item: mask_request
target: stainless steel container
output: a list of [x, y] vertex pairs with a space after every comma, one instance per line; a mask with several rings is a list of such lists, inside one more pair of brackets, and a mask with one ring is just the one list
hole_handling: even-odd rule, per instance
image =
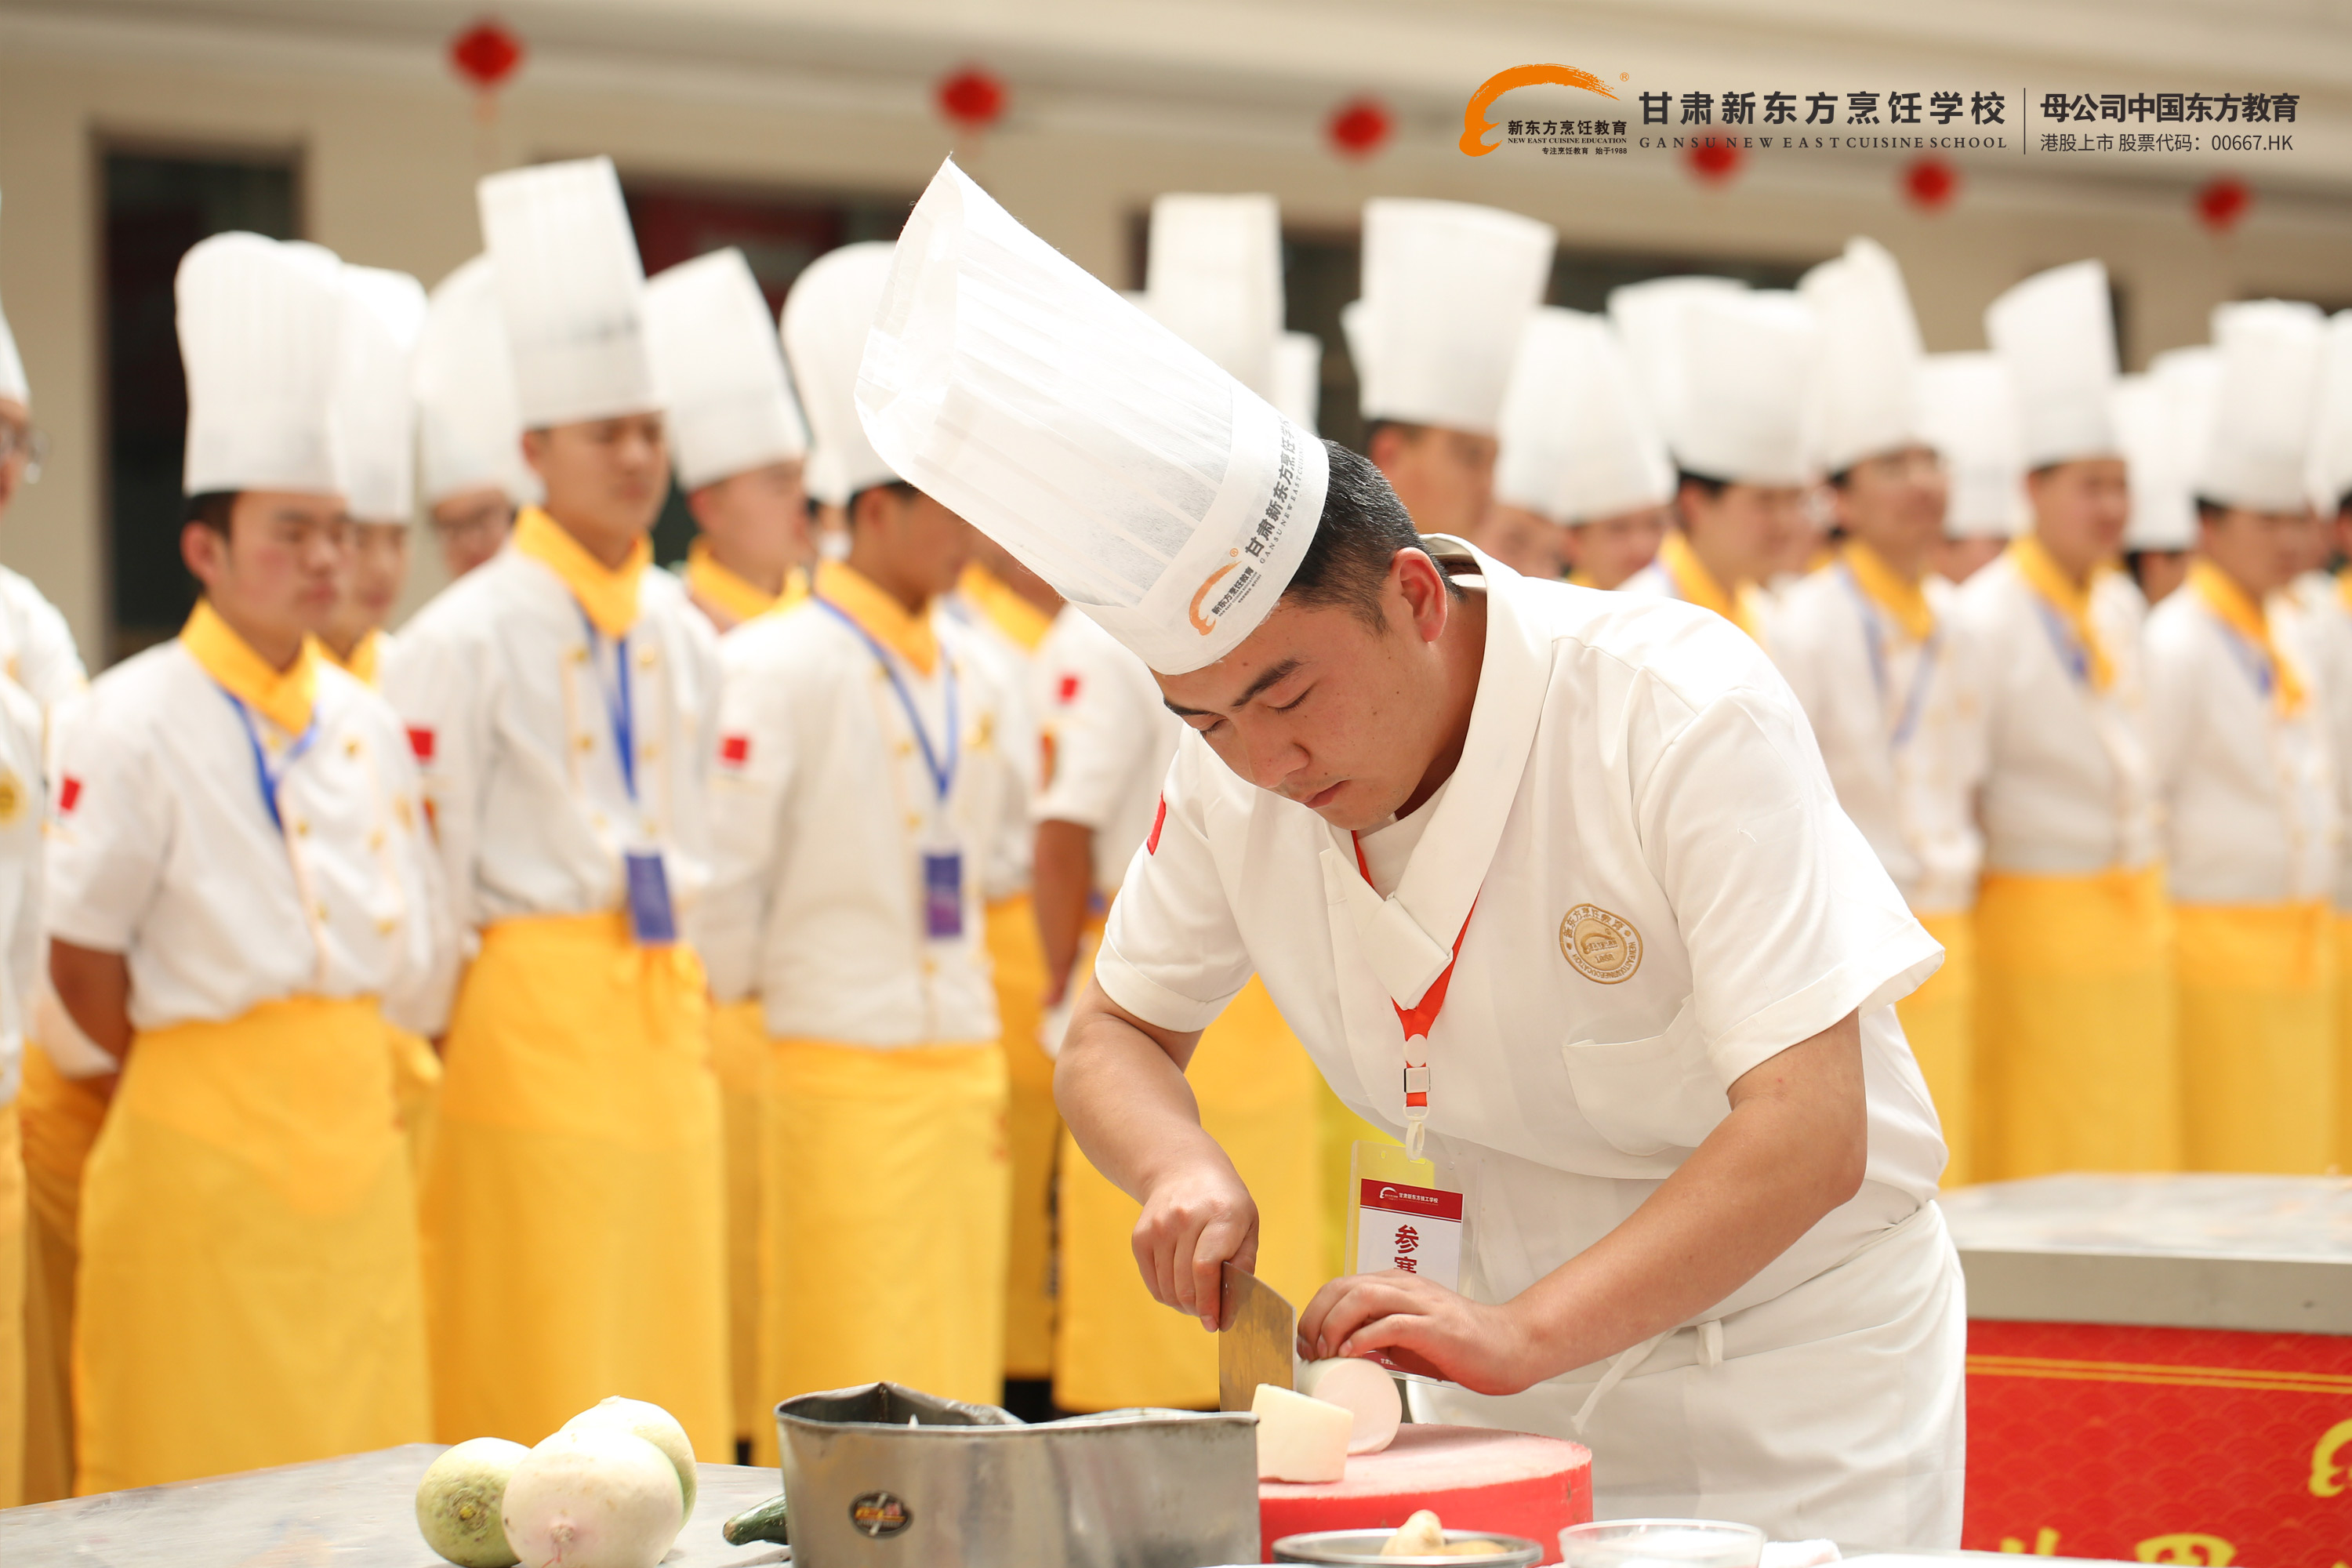
[[1540, 1563], [1545, 1554], [1540, 1544], [1528, 1539], [1468, 1529], [1445, 1529], [1443, 1533], [1447, 1543], [1476, 1540], [1493, 1542], [1500, 1551], [1469, 1555], [1423, 1555], [1382, 1557], [1381, 1549], [1395, 1531], [1385, 1528], [1321, 1531], [1282, 1537], [1274, 1542], [1274, 1562], [1332, 1565], [1379, 1565], [1383, 1568], [1517, 1568]]
[[788, 1399], [775, 1407], [795, 1568], [1196, 1568], [1255, 1562], [1260, 1554], [1254, 1416], [1134, 1409], [1032, 1426], [1000, 1409], [940, 1399], [888, 1383]]

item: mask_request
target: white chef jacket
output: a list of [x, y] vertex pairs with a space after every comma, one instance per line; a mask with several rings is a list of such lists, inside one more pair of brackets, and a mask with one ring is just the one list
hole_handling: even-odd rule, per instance
[[383, 665], [383, 688], [409, 729], [459, 927], [471, 931], [501, 919], [610, 911], [623, 907], [625, 852], [658, 848], [681, 931], [709, 879], [708, 782], [718, 686], [717, 637], [673, 575], [648, 568], [640, 574], [637, 619], [627, 636], [636, 792], [633, 800], [617, 757], [611, 704], [617, 689], [616, 640], [592, 630], [573, 593], [553, 570], [509, 543], [488, 563], [447, 586], [408, 622]]
[[2206, 905], [2267, 905], [2329, 900], [2336, 890], [2342, 836], [2338, 786], [2318, 650], [2312, 644], [2321, 629], [2281, 603], [2270, 618], [2276, 651], [2293, 665], [2307, 693], [2298, 711], [2284, 716], [2268, 690], [2267, 658], [2220, 618], [2191, 584], [2173, 593], [2148, 614], [2146, 637], [2152, 756], [2159, 795], [2166, 809], [2165, 858], [2169, 895], [2178, 902]]
[[[1007, 695], [969, 629], [949, 616], [931, 617], [940, 654], [929, 676], [886, 647], [934, 752], [943, 763], [952, 679], [958, 755], [944, 804], [906, 710], [873, 647], [834, 610], [814, 600], [786, 615], [764, 616], [732, 632], [720, 650], [724, 674], [711, 799], [716, 877], [697, 934], [719, 1003], [758, 994], [770, 1035], [882, 1047], [993, 1041], [1001, 1031], [984, 931], [983, 875], [990, 848], [1024, 813], [1024, 759], [1006, 752], [1003, 740]], [[962, 856], [961, 936], [927, 937], [923, 856], [947, 851]]]
[[1016, 795], [1003, 802], [982, 863], [982, 895], [991, 902], [1028, 891], [1033, 880], [1034, 841], [1027, 808], [1041, 781], [1038, 712], [1032, 700], [1036, 656], [995, 624], [984, 608], [952, 591], [936, 601], [932, 620], [954, 622], [965, 633], [963, 643], [971, 658], [983, 665], [1000, 702], [992, 744], [1011, 771], [1010, 784]]
[[1988, 869], [2039, 875], [2078, 875], [2151, 865], [2160, 852], [2160, 820], [2147, 729], [2148, 710], [2141, 639], [2147, 606], [2135, 585], [2120, 572], [2103, 572], [2092, 583], [2088, 616], [2114, 668], [2114, 681], [2104, 693], [2074, 672], [2066, 655], [2066, 632], [2006, 553], [1973, 574], [1954, 597], [1951, 620], [1981, 661], [1987, 752], [1980, 802]]
[[263, 1003], [295, 996], [378, 997], [392, 1022], [420, 1033], [435, 1033], [447, 1007], [457, 950], [424, 824], [417, 777], [398, 718], [377, 694], [319, 656], [311, 742], [289, 763], [296, 737], [257, 711], [251, 717], [279, 784], [282, 833], [266, 805], [252, 741], [234, 700], [177, 639], [148, 649], [101, 675], [77, 707], [57, 746], [43, 900], [47, 932], [76, 946], [126, 954], [131, 981], [130, 1020], [138, 1030], [236, 1019]]
[[1037, 652], [1034, 688], [1048, 763], [1047, 776], [1031, 811], [1035, 821], [1066, 821], [1093, 830], [1093, 885], [1107, 900], [1116, 894], [1131, 861], [1150, 833], [1161, 786], [1185, 727], [1166, 706], [1154, 677], [1144, 662], [1075, 606], [1065, 606]]
[[1977, 663], [1951, 614], [1952, 585], [1932, 575], [1922, 587], [1937, 624], [1925, 640], [1913, 637], [1884, 607], [1870, 599], [1845, 562], [1825, 566], [1790, 585], [1775, 602], [1765, 644], [1806, 711], [1838, 797], [1913, 910], [1926, 915], [1965, 911], [1974, 905], [1984, 846], [1974, 818], [1975, 795], [1983, 774], [1982, 695], [1977, 689]]
[[45, 789], [42, 763], [43, 716], [38, 702], [14, 681], [0, 680], [0, 1108], [14, 1102], [20, 1085], [23, 1039], [44, 956], [39, 911]]
[[[2292, 591], [2299, 641], [2310, 650], [2316, 668], [2317, 698], [2323, 703], [2336, 781], [2337, 821], [2352, 831], [2352, 602], [2347, 602], [2345, 581], [2326, 574], [2310, 573], [2298, 579]], [[2352, 855], [2339, 846], [2334, 902], [2339, 914], [2352, 915]]]
[[1165, 817], [1122, 885], [1095, 973], [1111, 999], [1149, 1023], [1179, 1031], [1202, 1028], [1255, 972], [1340, 1099], [1373, 1122], [1401, 1130], [1402, 1042], [1392, 1000], [1416, 1001], [1468, 920], [1449, 993], [1428, 1039], [1430, 1145], [1482, 1168], [1463, 1285], [1474, 1297], [1506, 1300], [1622, 1222], [1727, 1114], [1727, 1086], [1772, 1055], [1861, 1012], [1870, 1148], [1863, 1189], [1706, 1317], [1769, 1300], [1843, 1261], [1930, 1199], [1945, 1157], [1936, 1116], [1890, 1005], [1933, 973], [1942, 958], [1836, 800], [1800, 707], [1756, 644], [1718, 617], [1679, 604], [1527, 580], [1479, 555], [1487, 585], [1486, 649], [1465, 751], [1391, 900], [1364, 885], [1349, 843], [1310, 811], [1238, 778], [1196, 736], [1184, 737], [1167, 781]]
[[0, 566], [0, 672], [22, 686], [46, 711], [87, 685], [86, 671], [66, 619], [28, 578]]

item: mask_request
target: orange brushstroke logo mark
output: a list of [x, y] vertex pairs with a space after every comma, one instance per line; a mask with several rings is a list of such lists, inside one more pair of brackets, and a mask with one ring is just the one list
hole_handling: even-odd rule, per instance
[[1230, 552], [1235, 559], [1217, 568], [1203, 580], [1192, 597], [1188, 612], [1190, 623], [1198, 634], [1207, 637], [1215, 630], [1215, 623], [1203, 617], [1201, 612], [1203, 600], [1222, 579], [1237, 569], [1239, 552], [1236, 548]]
[[1486, 110], [1500, 95], [1521, 87], [1540, 84], [1562, 85], [1589, 90], [1614, 100], [1617, 95], [1591, 72], [1558, 64], [1528, 64], [1510, 68], [1491, 77], [1474, 92], [1465, 105], [1460, 149], [1467, 156], [1484, 156], [1495, 151], [1497, 144], [1484, 141], [1486, 133], [1496, 128], [1496, 122], [1486, 118]]

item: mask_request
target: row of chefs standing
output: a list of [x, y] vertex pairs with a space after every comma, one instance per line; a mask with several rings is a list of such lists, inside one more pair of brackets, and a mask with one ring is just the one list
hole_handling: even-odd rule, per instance
[[[37, 917], [20, 877], [10, 1027], [31, 1035], [22, 1106], [32, 1201], [27, 1476], [36, 1496], [139, 1484], [435, 1436], [537, 1437], [607, 1392], [667, 1405], [708, 1458], [772, 1451], [774, 1398], [881, 1376], [971, 1399], [1047, 1374], [1065, 1407], [1209, 1402], [1212, 1342], [1143, 1290], [1128, 1243], [1136, 1211], [1057, 1129], [1047, 1049], [1129, 856], [1145, 841], [1177, 730], [1141, 662], [880, 461], [858, 424], [854, 389], [892, 247], [847, 246], [803, 273], [776, 329], [740, 255], [719, 252], [644, 283], [610, 164], [596, 160], [492, 175], [480, 191], [487, 253], [425, 298], [310, 247], [224, 236], [190, 252], [178, 286], [191, 399], [186, 555], [206, 595], [180, 638], [78, 688], [37, 668], [63, 625], [24, 586], [4, 784], [37, 791], [47, 708], [49, 837]], [[1542, 571], [1556, 549], [1591, 583], [1707, 604], [1759, 635], [1804, 701], [1842, 797], [1950, 956], [1903, 1013], [1964, 1179], [2072, 1168], [2318, 1168], [2337, 1157], [2332, 892], [2338, 842], [2334, 715], [2352, 706], [2343, 601], [2289, 583], [2315, 523], [2303, 486], [2345, 447], [2346, 334], [2292, 307], [2225, 307], [2207, 368], [2149, 414], [2118, 390], [2103, 278], [2091, 263], [2030, 279], [1992, 308], [1992, 355], [1923, 357], [1898, 273], [1866, 240], [1785, 295], [1687, 279], [1623, 290], [1607, 320], [1538, 308], [1554, 236], [1520, 216], [1433, 202], [1368, 206], [1364, 296], [1346, 320], [1374, 457], [1418, 521]], [[1335, 1151], [1358, 1134], [1255, 984], [1212, 1029], [1188, 1076], [1265, 1215], [1258, 1269], [1296, 1300], [1337, 1269]], [[1161, 198], [1144, 307], [1306, 424], [1316, 367], [1281, 326], [1278, 220], [1266, 198]], [[413, 419], [445, 543], [474, 550], [520, 500], [509, 539], [397, 635], [337, 624], [356, 544], [409, 512]], [[2154, 616], [2109, 563], [2126, 521], [2126, 438], [2162, 426], [2127, 493], [2210, 501], [2188, 587]], [[703, 531], [682, 583], [648, 569], [645, 537], [674, 467]], [[2022, 522], [2025, 531], [1958, 591], [1929, 568]], [[1823, 494], [1845, 542], [1817, 563]], [[832, 549], [804, 555], [803, 489]], [[0, 823], [33, 847], [22, 795]]]

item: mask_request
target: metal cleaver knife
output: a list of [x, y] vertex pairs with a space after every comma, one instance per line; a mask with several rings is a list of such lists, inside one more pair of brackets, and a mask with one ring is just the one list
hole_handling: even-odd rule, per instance
[[1293, 1389], [1297, 1314], [1289, 1302], [1257, 1278], [1228, 1262], [1222, 1266], [1220, 1321], [1224, 1324], [1218, 1336], [1219, 1410], [1249, 1411], [1259, 1384], [1271, 1384], [1285, 1390]]

